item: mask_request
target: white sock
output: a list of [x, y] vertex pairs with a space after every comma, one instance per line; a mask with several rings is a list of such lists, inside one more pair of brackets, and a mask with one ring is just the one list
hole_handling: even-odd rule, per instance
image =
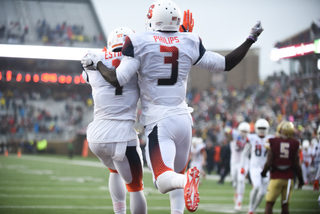
[[146, 214], [147, 212], [147, 204], [146, 199], [142, 190], [138, 192], [130, 192], [130, 206], [131, 214]]
[[167, 171], [158, 176], [156, 183], [157, 187], [160, 192], [164, 194], [175, 189], [183, 189], [184, 187], [185, 181], [185, 177], [183, 174], [179, 174], [172, 171]]
[[117, 214], [126, 214], [126, 187], [124, 182], [121, 176], [117, 173], [110, 173], [109, 182], [109, 191], [112, 199], [114, 211]]
[[172, 214], [183, 214], [185, 206], [184, 195], [184, 189], [176, 189], [172, 191], [170, 191], [169, 195], [170, 195], [171, 213]]

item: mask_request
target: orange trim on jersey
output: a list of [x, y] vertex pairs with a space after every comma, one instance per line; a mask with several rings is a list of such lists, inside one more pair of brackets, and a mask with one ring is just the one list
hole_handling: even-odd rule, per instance
[[119, 43], [114, 45], [111, 47], [113, 48], [120, 46], [123, 46], [123, 43]]
[[118, 173], [117, 170], [110, 169], [108, 166], [109, 171], [112, 173]]

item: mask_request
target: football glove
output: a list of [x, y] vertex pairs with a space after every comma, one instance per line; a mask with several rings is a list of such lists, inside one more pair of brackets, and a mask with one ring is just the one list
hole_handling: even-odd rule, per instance
[[319, 189], [319, 180], [315, 180], [313, 185], [313, 189], [314, 191], [318, 191]]
[[192, 13], [189, 12], [189, 10], [185, 11], [184, 10], [184, 14], [183, 23], [184, 24], [180, 25], [179, 31], [182, 32], [191, 32], [193, 31], [194, 23], [194, 19], [192, 17]]
[[261, 21], [257, 21], [257, 23], [253, 26], [251, 30], [248, 38], [252, 39], [255, 43], [257, 41], [259, 36], [262, 32], [264, 29], [262, 28]]
[[266, 174], [268, 173], [266, 171], [262, 171], [261, 173], [261, 177], [263, 177], [263, 178], [267, 176]]
[[245, 174], [245, 169], [243, 168], [241, 168], [240, 171], [241, 174]]
[[96, 55], [90, 51], [88, 51], [88, 52], [81, 60], [82, 67], [85, 69], [92, 70], [96, 70], [97, 68], [97, 63], [102, 60]]

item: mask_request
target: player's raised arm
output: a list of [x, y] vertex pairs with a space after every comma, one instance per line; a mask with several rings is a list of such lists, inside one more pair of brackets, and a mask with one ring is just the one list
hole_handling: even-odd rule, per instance
[[194, 20], [192, 16], [192, 11], [191, 14], [189, 10], [186, 11], [184, 11], [183, 23], [184, 24], [180, 25], [179, 32], [192, 32], [193, 30], [194, 24]]
[[252, 45], [254, 43], [258, 40], [259, 35], [261, 34], [264, 29], [263, 29], [260, 21], [257, 21], [257, 22], [252, 28], [250, 31], [249, 37], [247, 38], [245, 42], [240, 45], [240, 46], [225, 56], [225, 71], [229, 71], [235, 67], [245, 56]]
[[116, 69], [106, 67], [101, 61], [101, 60], [98, 56], [91, 52], [89, 52], [82, 58], [81, 63], [84, 69], [97, 70], [99, 71], [105, 80], [115, 87], [120, 87], [120, 85], [117, 79], [116, 73]]

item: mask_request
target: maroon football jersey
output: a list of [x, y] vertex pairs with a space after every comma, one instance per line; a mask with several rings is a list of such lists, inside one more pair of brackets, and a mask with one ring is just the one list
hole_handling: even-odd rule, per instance
[[271, 176], [271, 179], [293, 179], [294, 177], [293, 167], [294, 163], [294, 159], [296, 154], [299, 150], [300, 146], [300, 142], [295, 139], [277, 138], [271, 138], [270, 140], [269, 138], [270, 148], [273, 153], [273, 160], [272, 167], [270, 172]]

